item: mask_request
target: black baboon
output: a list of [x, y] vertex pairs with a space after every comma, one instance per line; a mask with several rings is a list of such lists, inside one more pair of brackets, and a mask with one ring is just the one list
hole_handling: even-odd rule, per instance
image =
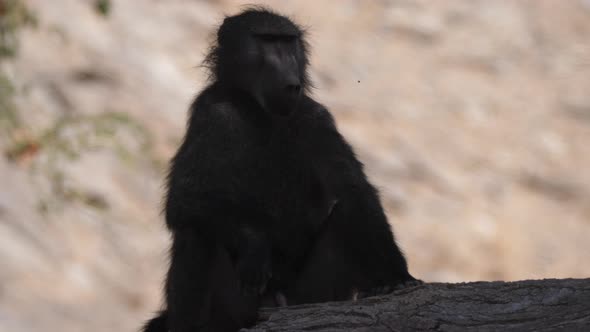
[[257, 6], [225, 19], [217, 34], [217, 42], [205, 61], [211, 70], [211, 84], [202, 91], [192, 105], [186, 137], [171, 163], [165, 209], [166, 223], [173, 237], [170, 266], [165, 289], [166, 309], [146, 325], [145, 332], [232, 331], [254, 324], [259, 306], [293, 304], [350, 299], [354, 294], [369, 295], [389, 291], [395, 287], [417, 282], [408, 272], [406, 262], [395, 241], [376, 190], [368, 181], [352, 149], [338, 131], [328, 110], [309, 96], [307, 46], [303, 37], [303, 30], [289, 19]]

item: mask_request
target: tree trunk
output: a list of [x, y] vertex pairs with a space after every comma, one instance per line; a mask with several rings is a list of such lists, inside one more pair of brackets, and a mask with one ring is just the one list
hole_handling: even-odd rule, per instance
[[251, 329], [245, 330], [250, 332], [275, 331], [467, 331], [590, 331], [590, 279], [548, 279], [511, 282], [478, 282], [455, 284], [433, 283], [400, 290], [388, 295], [347, 302], [332, 302], [261, 310], [259, 324]]

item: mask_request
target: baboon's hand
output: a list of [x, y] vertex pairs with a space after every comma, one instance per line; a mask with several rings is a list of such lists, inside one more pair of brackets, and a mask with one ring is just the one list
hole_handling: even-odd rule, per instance
[[238, 255], [236, 263], [236, 267], [238, 274], [242, 294], [248, 296], [260, 295], [265, 291], [267, 283], [272, 276], [271, 263], [271, 246], [270, 242], [265, 234], [260, 232], [255, 231], [249, 228], [244, 228], [241, 233], [241, 237], [238, 248]]
[[265, 291], [268, 281], [272, 276], [270, 260], [265, 253], [250, 253], [238, 259], [237, 269], [239, 278], [240, 286], [243, 295], [249, 296], [260, 295]]

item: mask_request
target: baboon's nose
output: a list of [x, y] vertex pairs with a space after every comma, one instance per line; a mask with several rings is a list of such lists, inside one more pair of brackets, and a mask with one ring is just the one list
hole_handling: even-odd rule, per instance
[[289, 93], [297, 94], [300, 93], [301, 89], [301, 85], [299, 84], [288, 84], [286, 88]]
[[286, 76], [286, 78], [284, 82], [286, 91], [290, 94], [298, 94], [301, 90], [301, 81], [297, 75], [293, 73], [290, 73], [290, 74]]

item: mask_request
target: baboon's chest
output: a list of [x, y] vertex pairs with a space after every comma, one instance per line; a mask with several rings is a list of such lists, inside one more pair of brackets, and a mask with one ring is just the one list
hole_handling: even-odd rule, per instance
[[301, 224], [308, 223], [314, 224], [319, 222], [332, 199], [329, 186], [323, 178], [319, 165], [325, 165], [328, 154], [318, 154], [312, 155], [308, 142], [312, 140], [309, 133], [295, 124], [276, 125], [265, 132], [257, 131], [252, 131], [250, 136], [241, 141], [245, 153], [253, 157], [240, 175], [249, 186], [265, 205], [266, 211], [270, 211], [281, 222]]

